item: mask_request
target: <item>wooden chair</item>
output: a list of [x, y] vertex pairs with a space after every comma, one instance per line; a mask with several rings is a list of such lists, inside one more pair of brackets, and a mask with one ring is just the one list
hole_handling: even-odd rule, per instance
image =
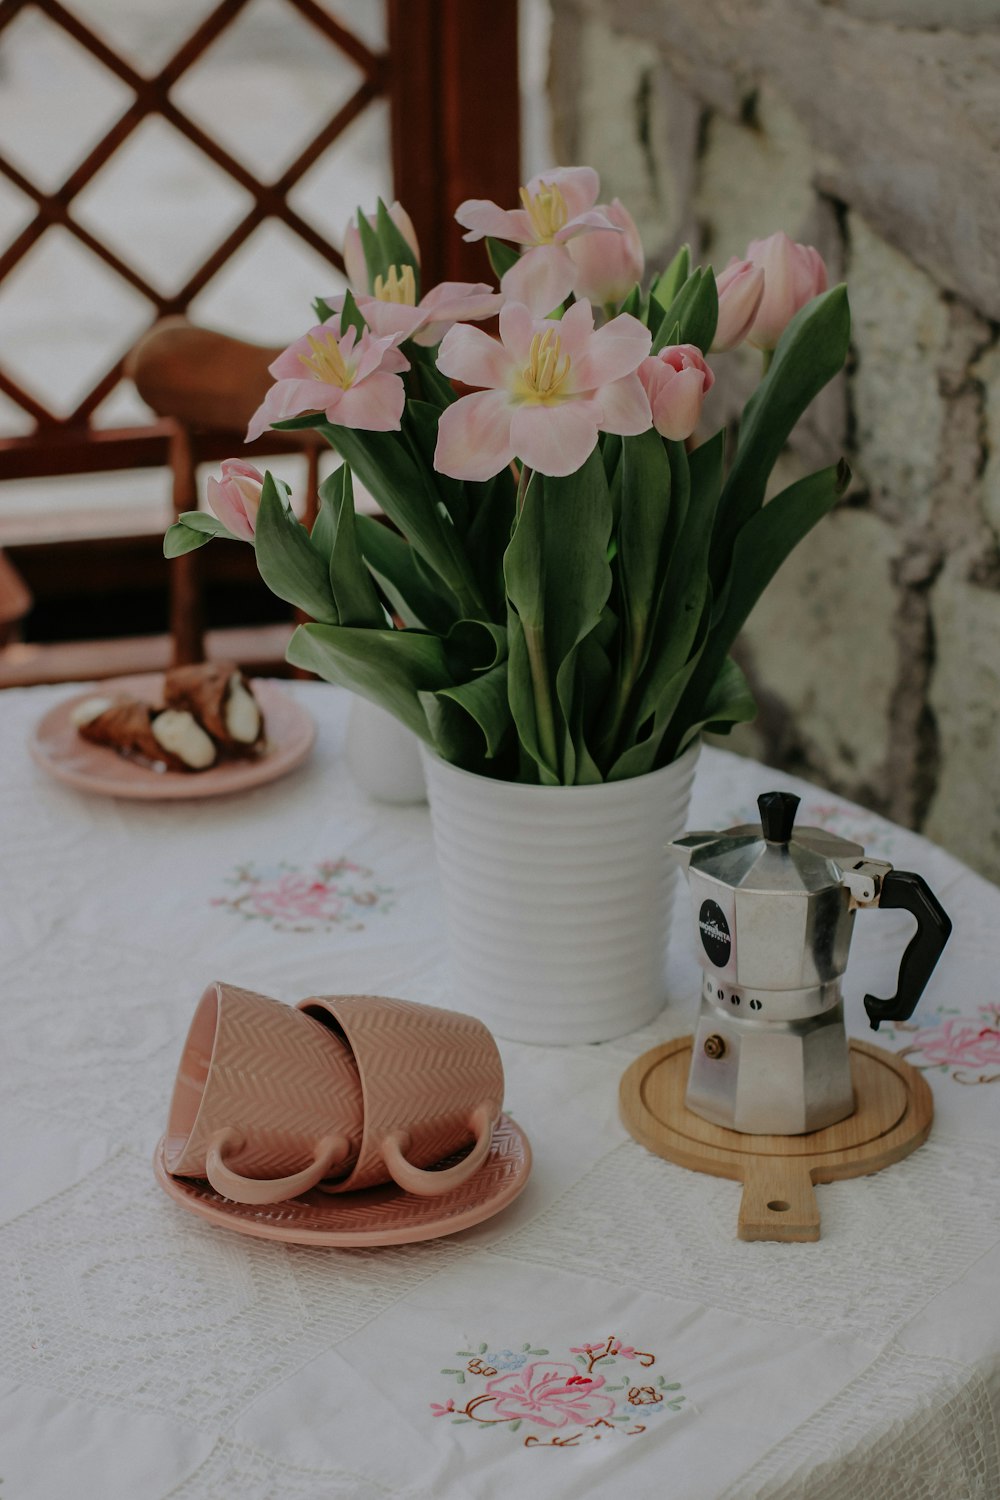
[[[307, 457], [306, 522], [310, 526], [316, 515], [319, 455], [324, 445], [314, 433], [265, 433], [254, 445], [245, 445], [245, 431], [272, 380], [267, 368], [281, 350], [248, 343], [193, 324], [181, 316], [160, 321], [141, 339], [128, 356], [125, 368], [145, 402], [171, 425], [170, 458], [174, 515], [198, 507], [196, 473], [201, 446], [209, 439], [216, 454], [223, 437], [231, 436], [231, 452], [252, 459], [258, 455], [298, 451]], [[201, 555], [197, 551], [173, 560], [170, 565], [170, 629], [175, 664], [204, 660], [204, 613], [200, 575]]]

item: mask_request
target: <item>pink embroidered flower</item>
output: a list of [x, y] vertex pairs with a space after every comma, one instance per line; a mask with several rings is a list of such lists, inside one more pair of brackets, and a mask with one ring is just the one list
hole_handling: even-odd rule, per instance
[[605, 1379], [601, 1375], [583, 1376], [572, 1364], [548, 1361], [537, 1361], [514, 1373], [488, 1381], [486, 1392], [496, 1399], [490, 1416], [495, 1420], [523, 1419], [548, 1428], [561, 1428], [570, 1423], [585, 1424], [597, 1419], [609, 1417], [616, 1407], [613, 1396], [599, 1393]]
[[969, 1068], [1000, 1067], [1000, 1029], [984, 1024], [981, 1019], [954, 1016], [938, 1026], [919, 1030], [906, 1051], [920, 1051], [928, 1065]]
[[400, 334], [377, 338], [366, 329], [358, 340], [354, 327], [340, 334], [338, 316], [316, 327], [281, 353], [268, 369], [276, 380], [250, 421], [246, 441], [253, 441], [271, 424], [308, 412], [324, 413], [328, 421], [340, 426], [377, 431], [399, 430], [406, 393], [399, 374], [409, 368], [409, 362], [396, 347]]
[[312, 881], [306, 876], [290, 872], [282, 875], [274, 885], [254, 887], [248, 902], [259, 915], [272, 918], [281, 917], [300, 920], [316, 920], [335, 921], [341, 913], [343, 900], [337, 891], [320, 882]]
[[582, 1346], [571, 1348], [570, 1353], [588, 1355], [594, 1353], [599, 1353], [605, 1357], [609, 1355], [631, 1360], [637, 1357], [637, 1352], [633, 1346], [623, 1346], [617, 1338], [612, 1337], [599, 1343], [587, 1343]]
[[[433, 288], [417, 304], [415, 282], [412, 270], [408, 265], [400, 274], [394, 265], [387, 278], [377, 277], [373, 295], [357, 294], [355, 301], [369, 328], [378, 336], [398, 335], [401, 340], [412, 339], [418, 344], [428, 346], [437, 344], [455, 323], [487, 319], [498, 313], [504, 298], [485, 283], [444, 282]], [[345, 301], [343, 294], [323, 299], [332, 311], [339, 314]]]
[[650, 407], [636, 372], [650, 347], [650, 332], [636, 319], [623, 313], [596, 331], [589, 302], [575, 303], [561, 320], [536, 319], [522, 303], [506, 303], [499, 318], [500, 343], [479, 329], [458, 325], [444, 338], [436, 361], [439, 371], [480, 390], [453, 403], [441, 415], [433, 467], [452, 478], [484, 481], [501, 471], [517, 455], [527, 466], [548, 475], [567, 475], [580, 468], [596, 445], [600, 430], [631, 436], [647, 430], [651, 424]]
[[501, 280], [501, 290], [507, 299], [524, 303], [540, 316], [558, 307], [577, 284], [577, 269], [565, 246], [568, 240], [591, 231], [620, 232], [602, 210], [596, 206], [599, 190], [599, 175], [590, 167], [556, 168], [533, 177], [520, 191], [521, 209], [504, 210], [490, 200], [465, 200], [455, 212], [456, 221], [469, 231], [464, 237], [467, 242], [489, 236], [513, 242], [527, 249]]
[[215, 514], [233, 535], [248, 541], [253, 540], [264, 477], [255, 467], [238, 459], [227, 459], [221, 463], [221, 479], [209, 478], [206, 487], [208, 503]]
[[446, 1404], [430, 1403], [432, 1415], [436, 1417], [454, 1413], [456, 1409], [454, 1399], [449, 1399]]

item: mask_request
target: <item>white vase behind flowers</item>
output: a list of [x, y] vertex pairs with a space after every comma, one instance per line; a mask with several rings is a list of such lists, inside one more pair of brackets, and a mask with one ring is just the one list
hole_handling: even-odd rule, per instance
[[[799, 416], [845, 362], [850, 332], [845, 288], [827, 289], [822, 258], [782, 233], [754, 242], [720, 274], [691, 265], [686, 246], [644, 292], [640, 236], [623, 204], [600, 204], [598, 174], [583, 166], [542, 173], [524, 187], [517, 210], [471, 199], [455, 213], [471, 241], [483, 238], [499, 285], [446, 283], [421, 294], [419, 254], [410, 220], [399, 204], [357, 217], [344, 246], [351, 291], [316, 302], [317, 323], [270, 366], [275, 382], [249, 426], [251, 438], [270, 426], [318, 428], [345, 461], [322, 487], [318, 520], [307, 532], [282, 486], [236, 458], [208, 486], [212, 510], [185, 513], [164, 539], [168, 557], [223, 535], [253, 543], [264, 582], [313, 621], [295, 630], [288, 659], [378, 704], [422, 741], [459, 1007], [478, 1013], [502, 1036], [550, 1044], [601, 1041], [649, 1022], [662, 1005], [664, 948], [673, 881], [664, 846], [683, 829], [701, 729], [723, 732], [755, 713], [749, 687], [728, 651], [779, 564], [844, 491], [849, 475], [842, 463], [805, 477], [763, 504], [770, 473]], [[762, 350], [762, 380], [746, 407], [728, 464], [725, 432], [695, 439], [715, 378], [705, 356], [746, 340]], [[352, 473], [375, 495], [390, 525], [354, 512]], [[472, 325], [499, 313], [498, 337]]]

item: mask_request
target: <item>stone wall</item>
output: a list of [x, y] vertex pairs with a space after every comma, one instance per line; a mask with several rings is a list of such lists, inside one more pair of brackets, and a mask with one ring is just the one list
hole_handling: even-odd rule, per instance
[[[847, 375], [816, 402], [783, 461], [782, 482], [845, 453], [855, 477], [841, 505], [790, 558], [749, 623], [738, 649], [762, 704], [756, 724], [734, 736], [733, 746], [823, 783], [933, 837], [994, 879], [1000, 879], [1000, 287], [1000, 4], [995, 0], [565, 0], [553, 0], [550, 88], [557, 159], [597, 166], [605, 196], [619, 195], [634, 212], [654, 267], [685, 238], [700, 259], [721, 267], [751, 239], [781, 228], [822, 250], [833, 279], [847, 279], [853, 312], [852, 352]], [[716, 358], [715, 416], [732, 418], [756, 379], [758, 355], [743, 350]]]

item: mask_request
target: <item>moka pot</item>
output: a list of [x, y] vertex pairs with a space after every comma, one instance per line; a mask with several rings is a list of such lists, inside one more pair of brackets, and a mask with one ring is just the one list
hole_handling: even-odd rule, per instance
[[669, 845], [687, 872], [697, 953], [704, 975], [686, 1099], [688, 1109], [714, 1123], [747, 1133], [798, 1134], [818, 1130], [850, 1115], [855, 1107], [844, 1022], [842, 987], [856, 912], [859, 908], [902, 908], [915, 915], [919, 927], [902, 956], [895, 996], [885, 1000], [866, 994], [864, 1004], [872, 1025], [909, 1019], [950, 935], [951, 922], [921, 876], [866, 857], [862, 846], [815, 827], [793, 828], [799, 798], [787, 792], [769, 792], [757, 799], [762, 822], [717, 832], [689, 832]]

